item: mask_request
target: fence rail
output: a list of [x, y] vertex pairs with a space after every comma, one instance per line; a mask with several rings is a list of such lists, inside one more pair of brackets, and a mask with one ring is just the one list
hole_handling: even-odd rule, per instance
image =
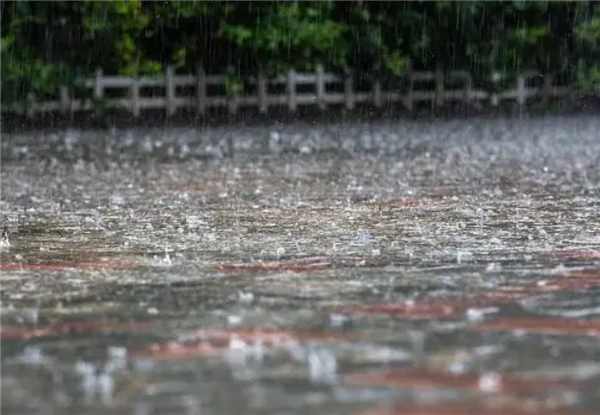
[[[458, 101], [468, 104], [487, 102], [495, 107], [505, 100], [514, 100], [521, 109], [531, 99], [548, 100], [552, 98], [568, 96], [572, 91], [569, 87], [557, 86], [552, 75], [529, 71], [517, 76], [513, 85], [505, 85], [504, 89], [497, 87], [508, 78], [500, 73], [493, 73], [489, 78], [489, 84], [498, 86], [490, 91], [473, 88], [473, 77], [463, 70], [449, 73], [435, 72], [413, 72], [400, 75], [395, 81], [404, 81], [404, 87], [391, 87], [384, 90], [382, 81], [374, 80], [366, 90], [356, 88], [352, 75], [339, 75], [325, 72], [322, 66], [317, 66], [315, 73], [301, 73], [291, 70], [286, 75], [271, 79], [261, 76], [243, 80], [244, 88], [236, 94], [234, 88], [227, 88], [228, 77], [224, 75], [209, 75], [199, 68], [194, 75], [177, 75], [172, 67], [167, 67], [163, 76], [135, 78], [122, 76], [104, 75], [99, 69], [94, 79], [84, 80], [82, 86], [92, 98], [75, 98], [73, 92], [62, 85], [58, 100], [38, 102], [33, 94], [29, 94], [25, 102], [9, 106], [2, 106], [2, 113], [15, 112], [32, 117], [39, 113], [58, 111], [66, 114], [94, 109], [94, 103], [103, 100], [111, 106], [128, 110], [137, 118], [144, 109], [164, 109], [167, 116], [172, 116], [180, 109], [192, 109], [202, 116], [209, 108], [226, 107], [232, 115], [241, 107], [254, 107], [265, 114], [270, 106], [286, 106], [292, 113], [300, 106], [315, 105], [324, 110], [330, 104], [340, 104], [351, 110], [357, 104], [370, 104], [377, 108], [389, 103], [401, 103], [411, 111], [414, 103], [429, 102], [433, 106], [440, 106], [449, 101]], [[543, 79], [542, 85], [530, 86], [533, 79]], [[160, 94], [156, 97], [156, 89], [161, 89]]]

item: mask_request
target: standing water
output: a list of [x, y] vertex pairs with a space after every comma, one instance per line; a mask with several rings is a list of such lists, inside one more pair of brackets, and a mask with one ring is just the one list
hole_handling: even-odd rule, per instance
[[600, 119], [588, 117], [511, 120], [299, 124], [265, 127], [229, 127], [40, 132], [2, 135], [2, 237], [1, 267], [2, 413], [9, 414], [284, 414], [593, 414], [600, 406]]

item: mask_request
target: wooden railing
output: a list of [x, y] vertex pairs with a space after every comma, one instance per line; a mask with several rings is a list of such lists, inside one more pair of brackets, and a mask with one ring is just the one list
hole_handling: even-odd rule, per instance
[[[286, 106], [292, 113], [300, 106], [315, 105], [324, 110], [329, 104], [340, 104], [351, 110], [357, 104], [370, 104], [377, 108], [392, 102], [399, 102], [411, 110], [414, 103], [429, 102], [433, 106], [440, 106], [449, 101], [460, 101], [466, 104], [486, 102], [495, 107], [503, 100], [514, 100], [521, 109], [530, 99], [539, 98], [546, 100], [570, 94], [570, 88], [555, 85], [551, 75], [544, 75], [534, 72], [526, 72], [517, 77], [513, 85], [493, 92], [473, 88], [473, 79], [468, 72], [457, 71], [446, 74], [439, 72], [411, 72], [398, 76], [397, 80], [404, 81], [405, 87], [384, 89], [381, 81], [373, 81], [367, 90], [355, 89], [355, 81], [351, 75], [339, 75], [325, 72], [322, 66], [317, 66], [316, 73], [301, 73], [291, 70], [284, 76], [273, 79], [260, 76], [243, 80], [242, 92], [237, 94], [226, 88], [228, 77], [224, 75], [208, 75], [201, 68], [193, 75], [177, 75], [172, 67], [167, 67], [163, 76], [135, 78], [123, 76], [103, 75], [102, 71], [97, 71], [95, 78], [86, 80], [81, 84], [91, 98], [75, 99], [68, 87], [60, 87], [60, 99], [40, 102], [30, 93], [24, 103], [2, 107], [2, 113], [12, 112], [23, 113], [30, 117], [43, 112], [58, 111], [66, 114], [92, 110], [96, 102], [104, 102], [111, 106], [128, 110], [136, 117], [145, 109], [164, 109], [167, 116], [172, 116], [181, 108], [194, 110], [201, 115], [211, 108], [226, 107], [232, 115], [241, 107], [254, 107], [265, 114], [270, 106]], [[500, 73], [494, 73], [489, 78], [490, 84], [500, 84], [506, 77]], [[544, 79], [540, 86], [529, 86], [531, 79]], [[161, 90], [160, 95], [143, 93], [148, 90]], [[298, 86], [310, 92], [300, 92]], [[421, 85], [420, 84], [429, 83], [429, 87]], [[112, 92], [109, 98], [107, 91]]]

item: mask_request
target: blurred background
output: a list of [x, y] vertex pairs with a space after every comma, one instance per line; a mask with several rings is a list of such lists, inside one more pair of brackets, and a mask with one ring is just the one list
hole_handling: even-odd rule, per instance
[[2, 104], [21, 100], [32, 90], [38, 97], [58, 95], [58, 85], [69, 85], [79, 78], [92, 76], [99, 67], [106, 73], [135, 76], [162, 73], [166, 65], [173, 65], [177, 72], [191, 73], [200, 63], [208, 73], [228, 73], [234, 76], [248, 76], [262, 71], [269, 75], [280, 74], [292, 67], [300, 71], [312, 71], [317, 63], [323, 64], [327, 70], [342, 71], [351, 68], [358, 77], [388, 77], [405, 70], [467, 70], [473, 75], [487, 76], [493, 71], [515, 73], [525, 70], [556, 73], [575, 83], [581, 91], [596, 91], [600, 82], [600, 8], [595, 1], [530, 2], [526, 1], [412, 2], [294, 2], [64, 1], [42, 2], [3, 1], [1, 5], [2, 19], [1, 40]]

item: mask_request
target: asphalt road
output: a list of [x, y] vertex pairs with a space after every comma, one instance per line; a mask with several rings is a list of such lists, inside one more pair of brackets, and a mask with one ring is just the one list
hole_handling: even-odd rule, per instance
[[590, 117], [511, 120], [302, 124], [243, 127], [144, 129], [101, 131], [42, 131], [2, 136], [2, 222], [8, 230], [1, 253], [2, 414], [176, 414], [505, 414], [593, 414], [600, 408], [600, 118]]

